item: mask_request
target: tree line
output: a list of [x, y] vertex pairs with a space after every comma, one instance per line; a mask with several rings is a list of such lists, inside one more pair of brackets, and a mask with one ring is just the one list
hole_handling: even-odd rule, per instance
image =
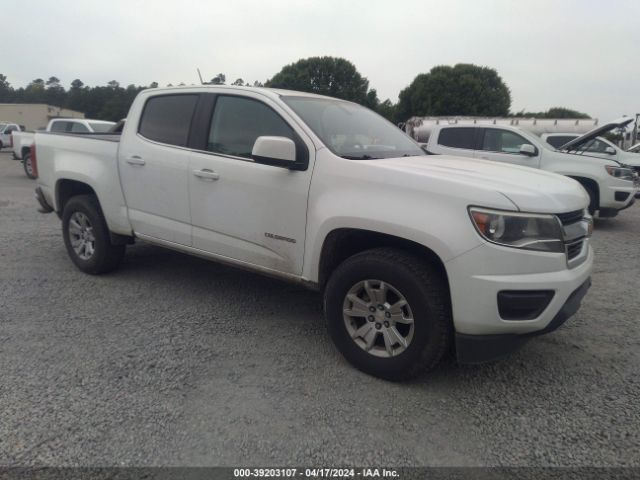
[[[413, 116], [521, 116], [543, 118], [590, 118], [588, 114], [563, 107], [554, 107], [542, 112], [525, 112], [511, 113], [511, 91], [495, 69], [471, 64], [442, 65], [434, 67], [428, 72], [417, 75], [411, 83], [400, 92], [398, 101], [394, 103], [389, 99], [379, 100], [376, 89], [370, 87], [368, 79], [360, 74], [353, 63], [343, 58], [325, 56], [306, 58], [285, 66], [271, 78], [265, 81], [246, 82], [239, 77], [230, 85], [282, 88], [326, 95], [356, 102], [379, 113], [394, 123], [402, 122]], [[117, 121], [125, 117], [134, 98], [142, 89], [159, 87], [155, 81], [146, 86], [129, 85], [123, 88], [115, 79], [103, 86], [87, 86], [79, 79], [73, 80], [69, 89], [65, 89], [58, 77], [52, 76], [47, 80], [39, 78], [32, 81], [25, 87], [14, 88], [7, 80], [6, 75], [0, 74], [0, 103], [44, 103], [83, 112], [87, 118]], [[205, 84], [221, 85], [227, 83], [226, 74], [219, 73]]]

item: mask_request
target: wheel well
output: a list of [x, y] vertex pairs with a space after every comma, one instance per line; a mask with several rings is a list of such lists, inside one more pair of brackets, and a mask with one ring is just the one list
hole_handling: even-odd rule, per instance
[[320, 258], [318, 287], [324, 288], [332, 272], [346, 259], [360, 252], [374, 248], [383, 247], [393, 247], [413, 254], [436, 267], [448, 284], [448, 277], [443, 263], [437, 254], [427, 247], [416, 242], [399, 237], [378, 232], [366, 230], [344, 228], [346, 229], [337, 229], [329, 233], [324, 242]]
[[30, 153], [31, 147], [22, 147], [21, 153], [24, 159], [24, 156]]
[[96, 194], [92, 187], [85, 183], [73, 180], [63, 179], [64, 180], [59, 180], [56, 186], [56, 197], [57, 213], [60, 217], [66, 203], [70, 198], [78, 195], [89, 194], [97, 195]]
[[591, 179], [582, 177], [573, 177], [573, 176], [569, 177], [575, 180], [583, 186], [587, 188], [593, 192], [595, 196], [595, 208], [598, 209], [600, 204], [599, 199], [599, 188], [597, 182]]

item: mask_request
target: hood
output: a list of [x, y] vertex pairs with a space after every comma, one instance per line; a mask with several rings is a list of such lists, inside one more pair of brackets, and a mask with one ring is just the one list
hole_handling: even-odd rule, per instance
[[373, 167], [387, 169], [397, 172], [403, 172], [414, 177], [426, 177], [444, 184], [449, 189], [461, 189], [468, 194], [469, 205], [477, 205], [478, 199], [473, 194], [479, 190], [501, 194], [513, 203], [518, 210], [539, 213], [562, 213], [584, 209], [588, 206], [589, 198], [579, 183], [565, 176], [528, 167], [504, 164], [490, 161], [443, 155], [395, 158], [367, 162]]
[[565, 151], [572, 151], [576, 150], [585, 143], [594, 139], [597, 137], [617, 128], [623, 128], [634, 122], [634, 118], [628, 117], [624, 117], [596, 128], [578, 137], [559, 147], [558, 150]]
[[628, 149], [627, 152], [632, 153], [639, 154], [640, 152], [640, 143], [637, 143]]
[[626, 151], [618, 150], [617, 161], [624, 166], [628, 166], [636, 168], [640, 167], [640, 155], [636, 153]]

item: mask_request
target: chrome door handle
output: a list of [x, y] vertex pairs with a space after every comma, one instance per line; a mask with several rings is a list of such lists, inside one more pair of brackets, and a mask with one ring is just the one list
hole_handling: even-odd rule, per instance
[[146, 162], [139, 156], [136, 155], [126, 158], [126, 162], [132, 165], [138, 165], [140, 166], [145, 165]]
[[204, 180], [214, 181], [219, 179], [219, 174], [209, 169], [203, 169], [201, 170], [195, 170], [194, 169], [193, 174], [197, 177]]

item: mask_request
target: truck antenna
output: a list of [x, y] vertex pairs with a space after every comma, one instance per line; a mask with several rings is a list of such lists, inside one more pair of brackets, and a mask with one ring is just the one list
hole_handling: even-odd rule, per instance
[[197, 68], [197, 70], [200, 81], [200, 82], [203, 86], [204, 84], [201, 73], [199, 68]]

